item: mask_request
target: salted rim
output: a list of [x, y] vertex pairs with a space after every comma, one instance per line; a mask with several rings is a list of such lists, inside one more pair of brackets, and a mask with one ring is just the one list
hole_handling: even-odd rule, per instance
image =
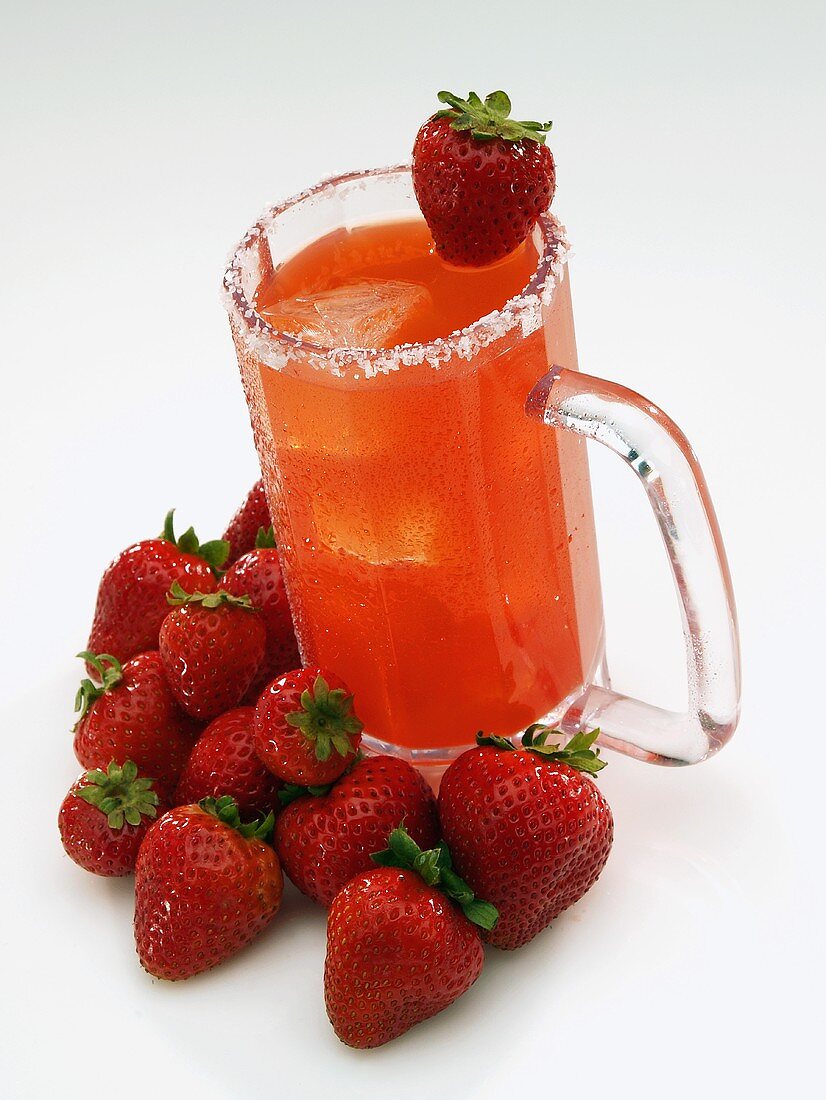
[[231, 252], [222, 283], [224, 303], [227, 310], [241, 325], [244, 341], [252, 345], [259, 359], [277, 368], [293, 358], [311, 359], [317, 368], [327, 367], [336, 375], [342, 375], [344, 367], [353, 366], [363, 369], [366, 376], [398, 370], [402, 366], [428, 362], [435, 367], [454, 356], [469, 360], [478, 349], [494, 342], [519, 325], [525, 337], [541, 325], [541, 306], [549, 304], [560, 279], [570, 250], [564, 227], [548, 209], [537, 222], [544, 244], [534, 274], [524, 289], [501, 308], [485, 315], [468, 326], [431, 342], [402, 344], [387, 349], [365, 348], [329, 348], [274, 329], [256, 310], [242, 288], [242, 257], [266, 235], [280, 215], [292, 207], [325, 192], [350, 183], [367, 182], [374, 178], [411, 173], [409, 163], [331, 176], [279, 203], [268, 207]]

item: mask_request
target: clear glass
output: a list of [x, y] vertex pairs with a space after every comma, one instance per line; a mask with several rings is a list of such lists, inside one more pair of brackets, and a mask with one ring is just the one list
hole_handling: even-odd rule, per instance
[[[600, 723], [606, 743], [647, 760], [688, 764], [718, 749], [735, 728], [738, 692], [736, 627], [722, 546], [699, 469], [675, 426], [635, 394], [578, 374], [564, 233], [553, 216], [542, 218], [535, 232], [540, 261], [529, 286], [501, 310], [442, 340], [386, 350], [327, 349], [276, 331], [254, 309], [255, 291], [277, 266], [320, 237], [338, 228], [417, 214], [408, 167], [397, 167], [332, 179], [267, 212], [240, 242], [225, 276], [225, 296], [303, 659], [334, 670], [354, 690], [368, 745], [438, 767], [471, 743], [478, 728], [512, 737], [537, 719], [585, 729]], [[661, 522], [685, 613], [691, 712], [674, 716], [610, 691], [604, 660], [602, 608], [585, 439], [606, 441], [641, 473]]]

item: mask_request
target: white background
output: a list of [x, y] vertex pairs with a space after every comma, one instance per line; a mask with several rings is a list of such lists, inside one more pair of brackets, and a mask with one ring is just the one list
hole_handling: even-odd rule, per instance
[[[822, 803], [823, 446], [824, 89], [818, 82], [824, 35], [822, 4], [798, 2], [446, 3], [4, 3], [0, 41], [0, 271], [2, 546], [3, 903], [0, 909], [6, 976], [0, 1010], [6, 1096], [88, 1097], [98, 1085], [122, 1100], [203, 1090], [232, 1098], [585, 1096], [812, 1095], [821, 1042], [823, 898]], [[581, 365], [644, 392], [678, 419], [703, 462], [726, 537], [741, 615], [746, 692], [740, 733], [720, 757], [698, 768], [667, 771], [613, 757], [601, 781], [618, 820], [614, 854], [597, 889], [542, 937], [515, 955], [490, 952], [483, 978], [453, 1009], [382, 1050], [354, 1054], [337, 1043], [322, 1009], [324, 916], [291, 890], [276, 924], [255, 946], [219, 971], [173, 987], [149, 981], [132, 954], [130, 883], [85, 877], [60, 851], [54, 820], [63, 792], [78, 771], [71, 754], [71, 707], [99, 574], [120, 547], [157, 531], [168, 505], [206, 537], [217, 535], [257, 472], [246, 413], [218, 287], [226, 252], [263, 205], [336, 171], [404, 160], [437, 91], [502, 88], [509, 90], [519, 117], [552, 117], [559, 186], [555, 205], [575, 244], [572, 271]], [[616, 685], [666, 704], [680, 703], [682, 673], [678, 619], [664, 557], [638, 485], [614, 457], [593, 454], [611, 658]]]

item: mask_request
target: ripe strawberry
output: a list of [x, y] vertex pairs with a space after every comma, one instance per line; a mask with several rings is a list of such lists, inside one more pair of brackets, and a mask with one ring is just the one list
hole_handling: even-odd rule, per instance
[[575, 735], [564, 748], [545, 743], [549, 730], [535, 725], [524, 734], [521, 750], [502, 738], [478, 736], [478, 748], [467, 750], [448, 767], [442, 779], [438, 803], [443, 833], [458, 871], [473, 889], [491, 900], [500, 911], [500, 921], [486, 939], [500, 948], [513, 949], [524, 945], [593, 886], [607, 861], [613, 838], [613, 817], [608, 803], [589, 776], [605, 766], [591, 747], [599, 732]]
[[151, 826], [140, 848], [135, 870], [135, 940], [141, 963], [152, 976], [172, 980], [184, 979], [214, 967], [248, 944], [272, 921], [280, 906], [283, 882], [277, 856], [267, 841], [272, 832], [273, 816], [243, 825], [232, 797], [223, 797], [173, 809]]
[[229, 544], [229, 554], [226, 560], [227, 565], [233, 564], [237, 559], [255, 548], [257, 535], [260, 529], [266, 530], [272, 526], [264, 486], [263, 479], [259, 479], [253, 486], [242, 504], [231, 520], [223, 536], [223, 540]]
[[255, 726], [255, 749], [261, 760], [274, 775], [287, 783], [308, 787], [325, 785], [334, 782], [354, 760], [361, 737], [362, 724], [352, 710], [353, 699], [344, 683], [332, 674], [316, 668], [295, 670], [271, 682], [263, 691], [256, 707]]
[[181, 774], [175, 794], [175, 806], [195, 803], [206, 797], [231, 796], [236, 802], [242, 819], [264, 816], [278, 806], [277, 793], [281, 785], [263, 765], [254, 753], [253, 738], [254, 707], [243, 707], [227, 711], [211, 722], [196, 743]]
[[74, 752], [79, 762], [87, 769], [105, 769], [110, 761], [123, 765], [129, 760], [136, 764], [141, 774], [155, 776], [165, 785], [173, 787], [194, 743], [199, 727], [180, 711], [167, 684], [158, 652], [137, 655], [123, 665], [109, 654], [78, 653], [98, 673], [99, 685], [87, 678], [82, 680], [75, 702], [75, 709], [80, 715], [74, 731]]
[[173, 607], [164, 620], [159, 634], [159, 647], [162, 664], [172, 693], [186, 714], [208, 721], [239, 703], [255, 677], [264, 654], [266, 633], [259, 614], [252, 606], [248, 596], [236, 597], [225, 591], [187, 593], [175, 582], [167, 599]]
[[496, 923], [496, 908], [480, 900], [452, 870], [446, 846], [423, 852], [401, 827], [390, 832], [387, 849], [372, 856], [379, 867], [351, 879], [337, 895], [329, 912], [324, 984], [327, 1013], [339, 1039], [352, 1047], [367, 1048], [382, 1045], [447, 1007], [471, 986], [482, 970], [484, 954], [477, 926], [488, 929]]
[[549, 207], [555, 192], [555, 164], [550, 150], [544, 145], [551, 123], [518, 122], [509, 118], [511, 103], [504, 91], [490, 92], [484, 102], [472, 91], [466, 101], [444, 90], [437, 98], [449, 106], [433, 115], [419, 130], [413, 148], [413, 183], [418, 203], [431, 232], [439, 255], [449, 263], [464, 266], [486, 266], [508, 255], [524, 241], [539, 216]]
[[87, 647], [92, 653], [112, 653], [122, 662], [141, 652], [157, 649], [160, 626], [168, 611], [166, 596], [173, 582], [182, 582], [188, 587], [210, 592], [216, 588], [215, 572], [223, 565], [229, 547], [220, 540], [200, 544], [191, 526], [179, 539], [175, 537], [172, 510], [166, 516], [163, 534], [157, 538], [141, 541], [123, 551], [107, 568], [100, 582], [93, 622]]
[[167, 799], [152, 778], [138, 778], [138, 767], [131, 761], [126, 761], [122, 767], [112, 762], [106, 771], [92, 770], [81, 776], [70, 789], [59, 808], [58, 825], [63, 847], [72, 860], [87, 871], [106, 877], [124, 876], [133, 872], [140, 844], [152, 820], [166, 809]]
[[348, 880], [371, 867], [370, 854], [380, 848], [391, 830], [402, 823], [415, 842], [424, 848], [433, 848], [440, 838], [435, 799], [428, 785], [417, 770], [405, 761], [387, 756], [362, 758], [330, 788], [311, 788], [308, 797], [295, 797], [309, 793], [303, 788], [287, 787], [279, 795], [282, 802], [289, 803], [276, 820], [275, 843], [283, 869], [299, 890], [327, 907]]
[[273, 678], [299, 666], [301, 662], [272, 528], [259, 530], [254, 549], [237, 560], [222, 577], [221, 587], [234, 595], [248, 595], [253, 605], [260, 613], [266, 629], [266, 645], [264, 659], [250, 691], [256, 698], [261, 688]]

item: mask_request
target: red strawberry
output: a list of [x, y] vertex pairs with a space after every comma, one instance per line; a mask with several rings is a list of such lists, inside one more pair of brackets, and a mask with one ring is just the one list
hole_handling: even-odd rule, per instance
[[253, 605], [260, 613], [265, 626], [267, 639], [264, 659], [251, 689], [257, 695], [261, 688], [273, 678], [299, 666], [301, 662], [272, 529], [259, 530], [254, 549], [237, 560], [222, 578], [221, 587], [234, 595], [248, 595]]
[[372, 857], [381, 866], [351, 879], [337, 895], [329, 912], [324, 984], [327, 1013], [339, 1039], [352, 1047], [367, 1048], [382, 1045], [447, 1007], [471, 986], [481, 972], [484, 955], [477, 925], [489, 929], [496, 921], [496, 908], [475, 898], [468, 886], [452, 871], [446, 846], [422, 852], [401, 827], [390, 834], [388, 848]]
[[594, 774], [605, 765], [591, 747], [599, 732], [575, 735], [565, 748], [546, 743], [547, 727], [533, 726], [525, 733], [521, 750], [502, 738], [478, 736], [479, 747], [466, 751], [451, 764], [442, 778], [438, 805], [443, 832], [458, 871], [470, 886], [498, 906], [501, 920], [487, 938], [498, 947], [512, 949], [524, 945], [593, 886], [607, 861], [613, 838], [613, 819], [609, 805], [588, 774]]
[[273, 817], [242, 825], [235, 802], [228, 797], [173, 809], [151, 826], [140, 848], [135, 870], [135, 940], [142, 966], [155, 977], [178, 981], [215, 967], [249, 943], [272, 921], [280, 905], [283, 882], [277, 856], [266, 840], [271, 836]]
[[255, 548], [257, 535], [260, 529], [270, 529], [271, 521], [264, 487], [263, 478], [255, 483], [242, 504], [231, 520], [222, 538], [229, 544], [229, 554], [226, 564], [232, 564], [240, 557]]
[[172, 693], [187, 714], [208, 721], [240, 703], [255, 677], [264, 654], [266, 634], [263, 622], [247, 597], [236, 597], [224, 591], [188, 594], [176, 583], [172, 587], [168, 600], [174, 607], [165, 618], [160, 630], [159, 645], [162, 664]]
[[171, 510], [166, 517], [163, 534], [157, 538], [142, 541], [124, 550], [107, 568], [100, 582], [95, 612], [87, 649], [95, 653], [112, 653], [122, 662], [141, 652], [157, 649], [160, 626], [169, 609], [166, 596], [173, 582], [182, 582], [189, 588], [210, 592], [216, 588], [214, 570], [221, 568], [229, 548], [219, 540], [200, 544], [191, 527], [177, 540], [174, 533], [173, 514]]
[[140, 654], [122, 665], [112, 655], [83, 652], [78, 655], [96, 670], [100, 684], [84, 678], [76, 697], [75, 710], [81, 713], [74, 732], [74, 751], [79, 762], [88, 769], [105, 769], [110, 761], [123, 765], [128, 760], [134, 761], [141, 774], [155, 776], [165, 785], [173, 786], [193, 746], [198, 727], [180, 711], [167, 684], [158, 652]]
[[449, 263], [465, 266], [486, 266], [508, 255], [524, 241], [539, 216], [549, 207], [555, 192], [555, 166], [551, 152], [544, 144], [551, 123], [518, 122], [509, 118], [511, 106], [508, 96], [500, 90], [489, 94], [484, 102], [472, 91], [466, 101], [444, 90], [437, 97], [449, 107], [436, 113], [419, 130], [413, 148], [413, 183], [418, 202], [440, 256]]
[[192, 751], [180, 777], [175, 795], [175, 805], [195, 803], [206, 797], [231, 796], [237, 804], [242, 818], [247, 819], [269, 813], [278, 803], [277, 794], [280, 784], [263, 765], [255, 754], [253, 747], [254, 707], [243, 707], [226, 712], [217, 718], [205, 729]]
[[263, 691], [256, 707], [255, 728], [255, 748], [259, 757], [273, 774], [287, 783], [308, 787], [325, 785], [334, 782], [354, 760], [361, 737], [362, 724], [352, 710], [353, 699], [343, 681], [331, 674], [316, 668], [293, 671], [271, 682]]
[[[283, 810], [276, 822], [275, 845], [285, 872], [301, 891], [322, 905], [329, 906], [336, 894], [348, 880], [371, 867], [370, 854], [380, 848], [391, 830], [403, 822], [415, 842], [424, 848], [433, 848], [440, 837], [435, 800], [429, 787], [418, 771], [405, 761], [387, 756], [362, 758], [328, 790], [313, 788], [310, 797], [298, 797]], [[279, 796], [285, 803], [300, 789], [287, 787]]]
[[111, 877], [128, 875], [133, 871], [141, 841], [153, 819], [167, 808], [167, 799], [153, 779], [139, 778], [137, 765], [127, 759], [122, 767], [112, 762], [106, 771], [92, 770], [81, 776], [68, 792], [60, 807], [58, 825], [63, 847], [72, 860], [86, 870], [99, 875]]

